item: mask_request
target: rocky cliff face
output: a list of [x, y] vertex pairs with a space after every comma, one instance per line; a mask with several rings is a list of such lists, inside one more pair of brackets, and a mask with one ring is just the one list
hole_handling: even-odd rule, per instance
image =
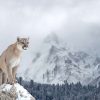
[[7, 84], [4, 84], [0, 86], [0, 100], [35, 100], [35, 98], [30, 95], [23, 87], [18, 84], [11, 85]]

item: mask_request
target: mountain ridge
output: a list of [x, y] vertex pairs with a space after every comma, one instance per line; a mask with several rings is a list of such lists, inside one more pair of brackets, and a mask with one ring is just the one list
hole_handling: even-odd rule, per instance
[[71, 49], [65, 45], [65, 43], [59, 39], [59, 38], [56, 34], [52, 34], [48, 36], [44, 39], [44, 40], [40, 49], [35, 55], [32, 61], [31, 67], [26, 71], [30, 73], [25, 73], [25, 77], [28, 79], [32, 79], [37, 82], [43, 83], [54, 84], [63, 84], [66, 79], [68, 82], [69, 83], [74, 83], [81, 82], [83, 84], [90, 84], [93, 80], [99, 76], [98, 69], [98, 64], [100, 64], [100, 58], [92, 56], [87, 53], [83, 51], [76, 51], [78, 52], [71, 51]]

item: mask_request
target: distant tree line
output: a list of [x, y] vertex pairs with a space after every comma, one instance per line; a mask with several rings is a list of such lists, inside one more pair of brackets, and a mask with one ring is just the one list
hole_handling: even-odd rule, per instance
[[97, 88], [97, 86], [89, 86], [91, 85], [86, 86], [82, 86], [82, 84], [80, 83], [75, 84], [71, 83], [73, 84], [68, 84], [66, 80], [64, 83], [66, 84], [58, 85], [60, 84], [55, 85], [45, 84], [35, 83], [32, 79], [30, 82], [26, 81], [25, 81], [20, 77], [19, 79], [18, 77], [18, 81], [22, 86], [23, 84], [24, 88], [28, 90], [30, 94], [31, 93], [36, 99], [37, 100], [100, 100], [100, 83]]

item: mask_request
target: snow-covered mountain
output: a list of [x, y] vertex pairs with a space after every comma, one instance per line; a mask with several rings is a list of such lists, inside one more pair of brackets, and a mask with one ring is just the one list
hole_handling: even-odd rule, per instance
[[17, 83], [17, 84], [12, 85], [8, 84], [4, 84], [0, 86], [0, 100], [35, 100], [35, 98], [30, 95], [27, 91], [28, 90], [25, 90], [22, 86]]
[[72, 82], [75, 83], [80, 81], [82, 84], [86, 84], [90, 83], [97, 78], [100, 74], [100, 58], [98, 57], [91, 56], [85, 52], [81, 51], [75, 51], [75, 52], [69, 49], [67, 45], [60, 40], [56, 34], [51, 34], [44, 39], [43, 43], [41, 43], [41, 47], [38, 49], [37, 53], [34, 53], [32, 63], [28, 69], [26, 70], [25, 74], [25, 78], [30, 79], [32, 79], [37, 82], [44, 83], [55, 84], [59, 83], [60, 84], [64, 83], [65, 80], [67, 80], [67, 82], [72, 83]]

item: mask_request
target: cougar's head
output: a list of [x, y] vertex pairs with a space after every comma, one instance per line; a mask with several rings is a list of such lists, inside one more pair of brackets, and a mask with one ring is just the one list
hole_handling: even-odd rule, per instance
[[17, 37], [17, 43], [20, 49], [21, 48], [25, 50], [27, 50], [27, 49], [29, 45], [29, 38], [21, 38]]

